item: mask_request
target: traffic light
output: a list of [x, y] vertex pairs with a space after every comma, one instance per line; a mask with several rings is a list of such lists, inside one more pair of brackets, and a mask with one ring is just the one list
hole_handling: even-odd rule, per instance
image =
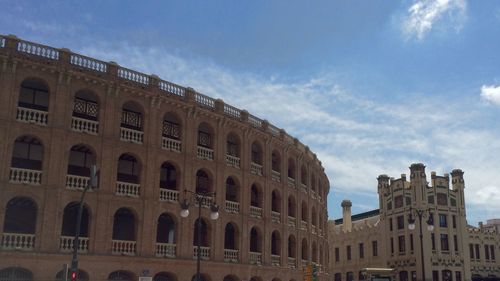
[[71, 277], [71, 281], [76, 281], [77, 279], [77, 272], [73, 271], [71, 273], [70, 279]]

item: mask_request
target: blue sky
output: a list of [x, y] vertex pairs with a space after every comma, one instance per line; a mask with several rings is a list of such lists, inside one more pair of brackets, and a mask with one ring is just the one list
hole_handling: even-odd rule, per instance
[[461, 167], [465, 172], [468, 219], [471, 224], [500, 215], [500, 1], [441, 0], [383, 1], [143, 1], [139, 4], [135, 1], [0, 1], [0, 34], [16, 34], [20, 38], [74, 51], [151, 74], [156, 74], [166, 80], [192, 87], [201, 92], [248, 111], [282, 128], [309, 146], [323, 163], [332, 184], [329, 199], [329, 218], [338, 218], [340, 214], [340, 200], [347, 198], [352, 200], [355, 213], [377, 208], [376, 177], [383, 173], [397, 178], [402, 173], [407, 173], [410, 163], [424, 162], [430, 178], [430, 170], [442, 174]]

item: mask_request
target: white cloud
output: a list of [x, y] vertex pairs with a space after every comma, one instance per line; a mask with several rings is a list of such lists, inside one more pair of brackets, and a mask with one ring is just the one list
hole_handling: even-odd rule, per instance
[[404, 19], [402, 25], [403, 32], [410, 38], [415, 37], [419, 40], [421, 40], [435, 27], [436, 23], [446, 17], [450, 22], [451, 20], [449, 27], [455, 28], [458, 32], [461, 28], [465, 19], [467, 5], [466, 0], [415, 0], [413, 4], [407, 11], [408, 13]]
[[483, 85], [481, 88], [481, 99], [489, 103], [494, 103], [492, 104], [500, 105], [500, 86], [493, 86]]

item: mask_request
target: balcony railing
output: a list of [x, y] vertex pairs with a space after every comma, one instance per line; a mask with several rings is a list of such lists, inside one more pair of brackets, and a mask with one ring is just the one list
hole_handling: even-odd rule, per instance
[[176, 244], [166, 243], [161, 243], [157, 242], [156, 245], [156, 253], [155, 253], [157, 257], [175, 258], [176, 256]]
[[308, 225], [307, 221], [301, 220], [301, 224], [300, 227], [302, 230], [306, 230], [308, 226]]
[[116, 181], [116, 195], [126, 196], [135, 197], [139, 197], [140, 193], [140, 184], [137, 184], [125, 182]]
[[279, 212], [271, 211], [271, 216], [272, 222], [276, 223], [280, 223], [281, 219], [279, 218], [281, 218], [281, 214]]
[[238, 214], [239, 212], [239, 202], [235, 202], [226, 200], [225, 205], [225, 210], [227, 213], [231, 213]]
[[197, 149], [197, 155], [199, 159], [212, 160], [214, 160], [214, 150], [212, 149], [200, 146], [198, 146]]
[[137, 144], [141, 144], [143, 143], [143, 139], [144, 133], [141, 131], [127, 128], [121, 127], [120, 128], [120, 140]]
[[295, 179], [288, 177], [287, 179], [287, 183], [289, 187], [294, 188], [296, 188]]
[[271, 265], [273, 266], [277, 266], [278, 268], [281, 264], [281, 257], [278, 255], [271, 255]]
[[294, 217], [288, 216], [288, 226], [292, 227], [296, 227], [296, 218]]
[[165, 137], [162, 137], [162, 148], [166, 150], [169, 150], [175, 152], [181, 152], [181, 141]]
[[33, 123], [39, 125], [46, 126], [48, 121], [48, 112], [46, 111], [37, 110], [29, 108], [21, 107], [19, 106], [17, 109], [17, 114], [16, 119], [19, 121], [29, 123]]
[[316, 227], [315, 225], [312, 225], [311, 230], [312, 234], [317, 234]]
[[89, 184], [90, 179], [89, 177], [85, 177], [74, 175], [69, 175], [69, 173], [66, 177], [66, 188], [74, 190], [82, 190], [86, 188]]
[[300, 186], [301, 191], [307, 194], [308, 193], [307, 186], [305, 184], [301, 183]]
[[323, 235], [323, 230], [320, 228], [318, 228], [318, 236], [322, 237]]
[[[73, 251], [74, 240], [74, 236], [61, 236], [60, 239], [60, 251], [62, 252], [69, 253]], [[81, 253], [87, 253], [89, 248], [89, 238], [87, 237], [79, 237], [79, 243], [78, 252]]]
[[35, 234], [31, 234], [9, 233], [5, 233], [5, 231], [2, 235], [1, 244], [1, 248], [3, 249], [16, 250], [24, 250], [29, 251], [34, 249], [35, 245]]
[[280, 172], [279, 172], [272, 170], [271, 173], [271, 178], [272, 180], [277, 182], [281, 182], [281, 176]]
[[240, 167], [240, 158], [238, 157], [226, 154], [226, 165], [232, 167], [239, 169]]
[[262, 218], [262, 214], [263, 212], [262, 208], [254, 206], [250, 206], [250, 216], [256, 218]]
[[295, 269], [296, 267], [296, 259], [292, 257], [288, 257], [287, 262], [287, 266], [290, 268]]
[[311, 197], [314, 199], [318, 198], [316, 196], [316, 192], [313, 190], [311, 190]]
[[228, 249], [224, 249], [224, 261], [228, 263], [238, 263], [239, 250]]
[[178, 202], [179, 196], [179, 191], [175, 190], [166, 189], [164, 188], [160, 188], [160, 201], [173, 202]]
[[112, 254], [115, 255], [128, 255], [132, 256], [136, 254], [136, 241], [120, 240], [112, 240]]
[[308, 265], [308, 261], [303, 259], [301, 261], [301, 265], [302, 267], [306, 267]]
[[264, 175], [263, 174], [263, 166], [253, 162], [251, 162], [250, 168], [252, 169], [250, 170], [252, 174], [260, 176]]
[[[209, 260], [210, 258], [210, 251], [211, 251], [210, 247], [206, 247], [202, 246], [201, 248], [200, 246], [200, 256], [202, 260]], [[197, 259], [197, 246], [193, 246], [193, 259]]]
[[73, 131], [85, 133], [93, 135], [97, 135], [98, 133], [99, 126], [99, 122], [82, 118], [74, 117], [73, 115], [72, 120], [72, 122], [71, 127]]
[[[212, 204], [213, 202], [214, 204], [213, 197], [209, 196], [200, 196], [201, 198], [201, 206], [204, 208], [210, 208]], [[198, 207], [198, 201], [195, 201], [195, 206]]]
[[261, 265], [262, 263], [262, 253], [254, 252], [249, 252], [249, 256], [250, 264], [255, 265]]
[[17, 168], [12, 167], [11, 166], [10, 171], [9, 181], [12, 183], [26, 184], [33, 185], [41, 185], [42, 171], [38, 170], [36, 170]]

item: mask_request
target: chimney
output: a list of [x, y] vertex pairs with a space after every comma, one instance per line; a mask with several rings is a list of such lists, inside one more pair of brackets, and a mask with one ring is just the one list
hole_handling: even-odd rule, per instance
[[341, 206], [343, 210], [343, 230], [349, 232], [351, 232], [352, 228], [351, 213], [351, 208], [352, 204], [350, 200], [343, 200], [341, 204]]

